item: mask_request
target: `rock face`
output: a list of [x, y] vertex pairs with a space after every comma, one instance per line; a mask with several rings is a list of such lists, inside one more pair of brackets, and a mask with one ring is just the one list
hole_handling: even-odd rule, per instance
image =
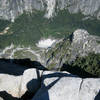
[[[33, 97], [32, 100], [65, 100], [66, 97], [67, 99], [68, 100], [100, 100], [100, 78], [96, 79], [97, 78], [93, 79], [94, 78], [88, 79], [90, 78], [84, 79], [77, 77], [79, 76], [73, 75], [67, 72], [51, 71], [46, 71], [42, 70], [42, 71], [32, 68], [25, 70], [27, 69], [23, 68], [20, 66], [12, 64], [8, 64], [9, 66], [3, 62], [2, 64], [0, 61], [0, 100], [31, 100], [30, 98], [26, 98], [27, 94], [27, 93], [31, 93]], [[20, 73], [16, 73], [16, 71], [20, 71], [18, 72]], [[9, 67], [9, 71], [8, 69]], [[14, 71], [12, 70], [16, 70]]]
[[21, 14], [25, 11], [33, 12], [32, 11], [33, 9], [38, 10], [39, 10], [43, 9], [42, 4], [42, 0], [8, 0], [10, 1], [6, 0], [0, 0], [0, 17], [6, 19], [11, 20], [13, 22], [16, 17]]
[[100, 41], [100, 37], [93, 36], [89, 34], [86, 30], [80, 29], [76, 30], [73, 34], [73, 40], [72, 45], [73, 49], [72, 52], [74, 52], [76, 50], [77, 52], [76, 48], [77, 50], [78, 48], [78, 53], [82, 56], [83, 56], [89, 53], [89, 52], [100, 53], [100, 44], [96, 41]]
[[70, 13], [76, 13], [80, 12], [85, 15], [91, 16], [95, 16], [98, 19], [100, 19], [99, 16], [100, 18], [100, 1], [98, 0], [93, 1], [95, 0], [8, 0], [10, 1], [6, 0], [0, 0], [0, 16], [1, 18], [11, 20], [13, 22], [16, 17], [21, 14], [25, 11], [32, 12], [35, 10], [46, 10], [46, 12], [45, 17], [50, 18], [55, 15], [56, 15], [56, 11], [66, 9], [68, 9]]
[[[10, 97], [19, 98], [21, 98], [26, 92], [33, 93], [33, 94], [37, 91], [40, 86], [39, 75], [39, 73], [42, 73], [36, 69], [28, 69], [27, 71], [26, 69], [22, 75], [15, 75], [17, 76], [3, 73], [0, 73], [0, 97], [3, 98], [4, 100], [3, 96], [4, 98], [6, 95], [6, 100], [14, 100]], [[18, 69], [16, 65], [16, 69], [15, 67], [14, 70]]]
[[0, 91], [5, 91], [15, 97], [19, 97], [19, 91], [21, 79], [21, 78], [19, 75], [18, 77], [9, 75], [0, 74]]
[[[66, 97], [67, 99], [68, 100], [94, 100], [98, 98], [96, 96], [98, 95], [100, 88], [99, 83], [100, 85], [100, 79], [82, 79], [71, 75], [71, 74], [57, 72], [51, 73], [53, 72], [44, 72], [42, 79], [42, 84], [40, 89], [33, 98], [32, 100], [65, 100]], [[100, 99], [99, 97], [98, 100]]]
[[100, 13], [100, 1], [98, 0], [93, 1], [95, 0], [72, 0], [70, 4], [73, 5], [68, 8], [71, 13], [83, 12], [82, 13], [82, 14], [87, 15], [98, 17], [96, 18], [99, 19]]
[[45, 58], [44, 58], [46, 62], [44, 65], [48, 68], [50, 69], [54, 69], [59, 70], [65, 62], [66, 61], [70, 62], [69, 63], [73, 61], [75, 61], [76, 57], [80, 57], [80, 56], [82, 57], [88, 55], [90, 53], [100, 53], [100, 44], [96, 41], [100, 41], [100, 37], [93, 36], [89, 34], [86, 30], [81, 29], [77, 29], [70, 37], [62, 39], [58, 41], [50, 48], [45, 51]]
[[36, 69], [29, 69], [27, 70], [23, 73], [23, 74], [21, 82], [20, 96], [20, 97], [25, 94], [26, 91], [28, 91], [32, 93], [35, 93], [40, 87], [40, 83], [41, 71], [40, 71]]
[[76, 30], [73, 34], [73, 42], [81, 42], [83, 40], [87, 39], [89, 35], [89, 33], [85, 30], [80, 29]]

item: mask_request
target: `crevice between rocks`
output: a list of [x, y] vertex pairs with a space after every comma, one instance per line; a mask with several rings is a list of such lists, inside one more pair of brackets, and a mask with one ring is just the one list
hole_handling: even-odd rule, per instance
[[80, 84], [79, 91], [80, 92], [82, 87], [83, 81], [85, 80], [82, 79]]

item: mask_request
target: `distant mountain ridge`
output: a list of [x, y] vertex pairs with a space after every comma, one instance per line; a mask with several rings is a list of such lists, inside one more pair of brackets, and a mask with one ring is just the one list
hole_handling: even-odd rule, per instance
[[90, 16], [97, 17], [95, 18], [100, 19], [100, 0], [0, 0], [0, 17], [1, 19], [5, 19], [9, 20], [14, 21], [14, 19], [25, 11], [32, 12], [35, 10], [44, 11], [46, 12], [45, 17], [50, 18], [55, 15], [57, 11], [65, 9], [68, 9], [70, 13], [76, 13], [80, 12], [85, 15]]

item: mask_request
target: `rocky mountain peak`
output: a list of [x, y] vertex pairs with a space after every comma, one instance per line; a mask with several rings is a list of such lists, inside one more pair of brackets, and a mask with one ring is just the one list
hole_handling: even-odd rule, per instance
[[[67, 38], [66, 37], [63, 39], [61, 39], [50, 48], [48, 48], [45, 52], [45, 63], [47, 67], [47, 68], [52, 69], [60, 70], [58, 69], [62, 67], [61, 66], [66, 62], [64, 61], [68, 61], [69, 63], [75, 61], [75, 58], [76, 60], [77, 56], [84, 57], [82, 56], [86, 56], [90, 53], [100, 53], [99, 51], [100, 49], [100, 44], [96, 41], [99, 40], [100, 40], [100, 37], [93, 36], [89, 34], [86, 30], [80, 29], [78, 29], [70, 35], [72, 36]], [[73, 39], [70, 39], [71, 38]]]
[[88, 39], [86, 38], [90, 35], [89, 34], [86, 30], [81, 29], [77, 29], [73, 34], [73, 42], [77, 42], [81, 41], [85, 39]]

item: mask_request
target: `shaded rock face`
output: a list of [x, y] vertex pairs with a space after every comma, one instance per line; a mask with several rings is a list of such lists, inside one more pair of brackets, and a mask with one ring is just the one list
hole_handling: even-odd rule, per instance
[[[99, 83], [100, 85], [100, 79], [83, 79], [70, 75], [72, 74], [65, 73], [53, 72], [55, 73], [49, 72], [44, 72], [43, 74], [41, 87], [40, 89], [33, 98], [32, 100], [65, 100], [66, 97], [67, 99], [68, 100], [95, 100], [95, 99], [99, 92], [100, 88]], [[100, 99], [99, 97], [98, 100]]]
[[99, 16], [100, 18], [100, 1], [98, 0], [93, 1], [95, 0], [0, 0], [0, 16], [1, 18], [11, 20], [13, 22], [16, 17], [21, 14], [25, 11], [32, 12], [35, 10], [44, 11], [42, 10], [46, 11], [45, 17], [50, 18], [55, 15], [57, 14], [55, 13], [59, 10], [68, 9], [70, 13], [76, 13], [80, 12], [85, 15], [91, 16], [95, 16], [98, 19], [100, 19]]

